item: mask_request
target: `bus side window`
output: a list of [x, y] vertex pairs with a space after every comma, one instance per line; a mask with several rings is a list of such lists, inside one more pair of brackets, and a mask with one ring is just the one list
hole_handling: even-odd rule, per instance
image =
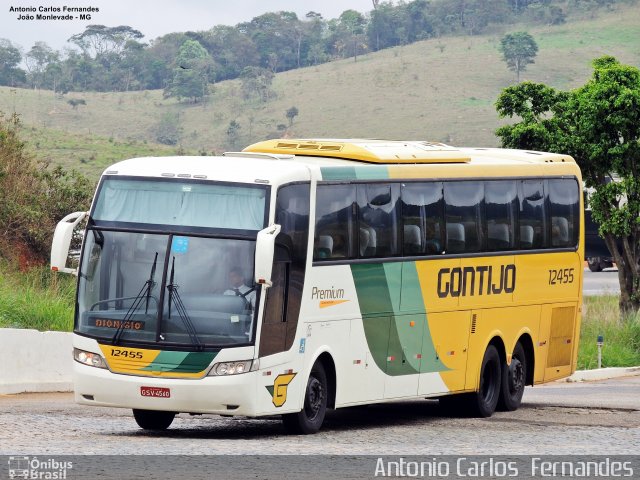
[[544, 186], [544, 181], [541, 179], [537, 180], [524, 180], [520, 182], [519, 203], [519, 249], [537, 249], [546, 248], [548, 244], [547, 235]]
[[444, 183], [445, 215], [447, 240], [446, 241], [446, 253], [464, 253], [481, 251], [484, 242], [483, 235], [483, 226], [484, 183], [475, 181], [452, 181]]
[[316, 199], [316, 218], [314, 242], [314, 261], [319, 261], [333, 259], [349, 259], [354, 257], [354, 235], [356, 191], [355, 185], [318, 185]]
[[443, 211], [444, 207], [442, 182], [430, 182], [426, 183], [408, 183], [402, 185], [403, 246], [403, 254], [406, 256], [440, 254], [443, 250], [444, 243], [442, 238], [443, 222]]
[[548, 179], [551, 233], [551, 246], [557, 248], [577, 246], [579, 218], [579, 198], [580, 192], [576, 181], [572, 179]]
[[515, 245], [515, 233], [517, 200], [516, 181], [487, 181], [485, 184], [485, 210], [487, 242], [487, 251], [512, 250]]
[[399, 184], [395, 183], [391, 184], [372, 183], [358, 185], [358, 225], [359, 229], [358, 240], [358, 253], [361, 258], [395, 256], [399, 254], [398, 228], [399, 208]]

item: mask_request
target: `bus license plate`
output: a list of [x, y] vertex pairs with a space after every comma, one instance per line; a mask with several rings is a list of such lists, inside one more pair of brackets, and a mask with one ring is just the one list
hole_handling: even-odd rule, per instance
[[151, 397], [170, 398], [170, 388], [140, 386], [140, 392], [142, 396]]

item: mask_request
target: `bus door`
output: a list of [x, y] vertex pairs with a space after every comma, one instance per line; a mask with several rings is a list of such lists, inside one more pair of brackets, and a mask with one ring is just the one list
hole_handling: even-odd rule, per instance
[[304, 283], [306, 259], [308, 244], [309, 214], [309, 183], [298, 183], [280, 187], [277, 194], [275, 220], [281, 227], [281, 231], [276, 241], [272, 279], [273, 285], [267, 291], [259, 347], [259, 358], [290, 350], [295, 338]]

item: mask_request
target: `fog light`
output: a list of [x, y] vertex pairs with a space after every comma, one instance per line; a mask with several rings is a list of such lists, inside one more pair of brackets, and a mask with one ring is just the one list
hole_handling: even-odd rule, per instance
[[93, 353], [74, 348], [73, 354], [74, 360], [82, 364], [94, 367], [106, 369], [107, 367], [105, 362], [103, 358], [98, 354]]

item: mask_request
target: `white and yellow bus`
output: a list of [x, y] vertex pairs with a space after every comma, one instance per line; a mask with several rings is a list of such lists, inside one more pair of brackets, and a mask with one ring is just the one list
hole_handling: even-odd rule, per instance
[[[519, 407], [525, 387], [568, 376], [575, 370], [582, 301], [583, 241], [581, 178], [577, 164], [567, 155], [496, 149], [460, 149], [432, 143], [364, 140], [284, 140], [265, 141], [221, 157], [132, 158], [109, 167], [102, 176], [90, 211], [68, 215], [56, 228], [52, 251], [52, 269], [79, 274], [74, 333], [74, 378], [76, 402], [87, 405], [131, 408], [140, 428], [167, 429], [177, 413], [259, 416], [281, 414], [287, 430], [310, 434], [320, 429], [327, 409], [413, 398], [440, 398], [442, 404], [487, 417], [497, 408], [510, 411]], [[85, 218], [87, 223], [78, 271], [65, 266], [73, 230]]]

